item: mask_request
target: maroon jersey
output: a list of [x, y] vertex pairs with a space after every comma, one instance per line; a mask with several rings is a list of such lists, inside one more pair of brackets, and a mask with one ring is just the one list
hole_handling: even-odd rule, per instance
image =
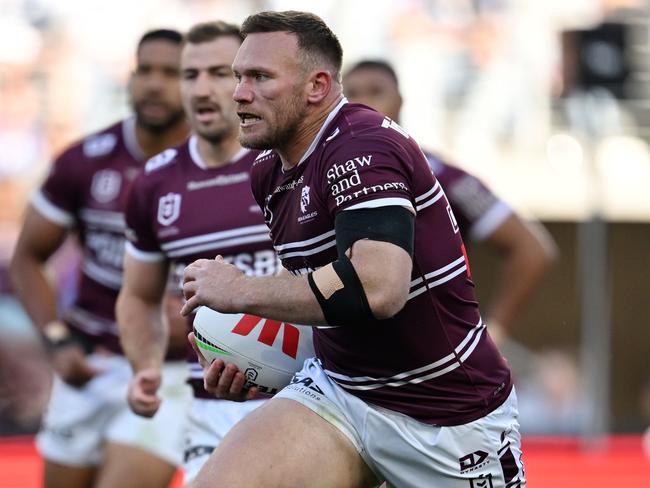
[[416, 214], [412, 281], [407, 303], [395, 317], [366, 326], [354, 325], [315, 328], [314, 337], [316, 353], [328, 375], [348, 392], [370, 403], [406, 414], [426, 423], [442, 425], [463, 424], [484, 416], [505, 400], [511, 389], [510, 370], [487, 335], [480, 315], [458, 226], [446, 197], [419, 147], [395, 122], [362, 105], [348, 104], [343, 100], [330, 115], [298, 165], [287, 171], [282, 171], [280, 158], [274, 151], [264, 151], [257, 157], [252, 174], [253, 192], [264, 212], [276, 250], [284, 266], [295, 274], [303, 274], [337, 260], [334, 224], [336, 215], [341, 211], [400, 205]]
[[[257, 153], [243, 148], [228, 165], [217, 168], [207, 168], [198, 152], [196, 136], [192, 136], [184, 145], [166, 151], [147, 162], [145, 169], [134, 183], [126, 213], [128, 243], [126, 249], [134, 258], [145, 261], [166, 260], [182, 273], [185, 266], [198, 259], [212, 259], [219, 254], [250, 276], [274, 275], [278, 270], [279, 262], [272, 246], [262, 214], [252, 195], [250, 187], [250, 170]], [[202, 370], [192, 351], [190, 380], [196, 396], [215, 399], [204, 391]]]
[[502, 200], [495, 195], [476, 177], [455, 166], [448, 164], [434, 154], [424, 152], [427, 160], [436, 177], [443, 187], [456, 217], [461, 234], [465, 240], [471, 240], [480, 241], [491, 236], [512, 214], [512, 209]]
[[122, 280], [122, 268], [125, 228], [124, 211], [128, 191], [145, 158], [135, 140], [135, 119], [126, 119], [71, 146], [56, 160], [40, 190], [34, 196], [31, 203], [43, 216], [60, 225], [78, 230], [82, 251], [81, 275], [76, 303], [64, 313], [64, 319], [67, 324], [94, 344], [103, 346], [117, 353], [121, 353], [114, 311], [115, 304]]

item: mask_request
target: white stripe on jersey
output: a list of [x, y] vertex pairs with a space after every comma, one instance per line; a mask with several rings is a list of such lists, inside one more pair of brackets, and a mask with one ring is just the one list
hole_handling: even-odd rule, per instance
[[[392, 387], [399, 387], [408, 384], [417, 384], [443, 375], [461, 366], [461, 363], [467, 359], [475, 349], [485, 328], [485, 324], [480, 320], [478, 324], [473, 328], [469, 332], [459, 345], [455, 348], [454, 352], [434, 362], [424, 366], [388, 377], [377, 378], [365, 376], [355, 377], [351, 377], [326, 370], [324, 371], [342, 387], [349, 390], [371, 390], [389, 386]], [[341, 382], [358, 383], [362, 383], [373, 382], [365, 385], [355, 385], [345, 384]], [[467, 348], [461, 355], [461, 353], [470, 342], [472, 343]]]
[[196, 236], [190, 237], [168, 242], [161, 244], [161, 249], [165, 251], [203, 243], [210, 241], [210, 242], [249, 234], [254, 234], [263, 232], [268, 235], [268, 227], [263, 224], [261, 225], [249, 226], [245, 227]]
[[[423, 293], [428, 289], [433, 288], [447, 282], [466, 271], [467, 267], [464, 257], [461, 257], [448, 265], [425, 275], [426, 282], [425, 284], [421, 278], [414, 280], [411, 284], [411, 290], [408, 296], [407, 301], [418, 296]], [[448, 271], [462, 262], [462, 266], [458, 268], [438, 279], [434, 281], [427, 281], [432, 277], [437, 276]]]
[[415, 198], [415, 202], [418, 203], [433, 194], [440, 186], [439, 182], [437, 180], [435, 184], [429, 191]]
[[403, 207], [410, 211], [414, 213], [413, 205], [408, 199], [395, 197], [393, 198], [388, 198], [376, 199], [363, 202], [353, 205], [344, 209], [344, 211], [351, 210], [362, 209], [375, 208], [379, 208], [389, 206], [398, 206]]
[[32, 206], [43, 216], [52, 222], [67, 228], [74, 226], [75, 219], [73, 215], [67, 212], [50, 202], [41, 191], [37, 191], [32, 195], [31, 202]]
[[217, 240], [203, 244], [177, 249], [167, 252], [168, 257], [173, 258], [206, 251], [210, 250], [218, 254], [225, 248], [245, 244], [259, 242], [266, 242], [270, 240], [269, 237], [268, 232], [263, 232], [265, 233], [229, 239]]
[[[416, 198], [416, 203], [420, 198], [422, 202], [431, 196], [431, 198], [424, 203], [421, 204], [416, 207], [417, 211], [419, 211], [431, 205], [436, 202], [445, 195], [445, 194], [441, 186], [437, 182], [432, 189], [428, 192]], [[439, 189], [436, 191], [432, 191], [437, 189], [435, 188]]]
[[87, 225], [100, 227], [104, 230], [109, 230], [121, 233], [125, 232], [126, 226], [124, 214], [120, 212], [106, 211], [87, 208], [82, 208], [80, 212], [80, 217]]
[[326, 239], [335, 235], [335, 230], [332, 230], [325, 233], [315, 237], [303, 241], [299, 241], [273, 246], [277, 253], [286, 249], [290, 249], [302, 247], [307, 247], [315, 243]]
[[501, 200], [499, 200], [492, 205], [488, 210], [473, 223], [469, 231], [469, 235], [472, 240], [480, 241], [492, 235], [496, 230], [499, 227], [513, 214], [512, 210], [506, 203]]
[[283, 259], [299, 256], [307, 256], [311, 255], [316, 254], [326, 249], [336, 246], [336, 240], [332, 238], [332, 240], [315, 248], [303, 251], [297, 251], [285, 253], [278, 253], [278, 258]]
[[125, 252], [135, 258], [139, 261], [146, 262], [159, 262], [165, 259], [165, 254], [158, 252], [149, 252], [143, 251], [137, 248], [134, 244], [129, 241], [125, 242]]
[[122, 283], [122, 273], [118, 271], [107, 269], [92, 261], [86, 261], [83, 265], [82, 270], [88, 277], [99, 283], [112, 289], [119, 290]]
[[104, 318], [77, 307], [72, 307], [65, 312], [64, 317], [82, 330], [92, 335], [98, 335], [102, 333], [109, 333], [117, 336], [117, 324]]
[[[428, 273], [424, 277], [424, 279], [429, 279], [433, 277], [438, 276], [455, 267], [464, 262], [464, 256], [462, 256], [450, 263], [438, 269]], [[423, 278], [421, 277], [414, 280], [410, 282], [410, 288], [412, 288], [419, 284], [423, 282]]]

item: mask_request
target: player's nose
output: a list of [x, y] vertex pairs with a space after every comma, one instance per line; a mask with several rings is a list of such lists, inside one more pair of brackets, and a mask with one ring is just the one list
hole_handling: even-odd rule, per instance
[[253, 92], [249, 83], [242, 79], [238, 81], [238, 82], [233, 93], [233, 100], [238, 103], [251, 103], [253, 100]]

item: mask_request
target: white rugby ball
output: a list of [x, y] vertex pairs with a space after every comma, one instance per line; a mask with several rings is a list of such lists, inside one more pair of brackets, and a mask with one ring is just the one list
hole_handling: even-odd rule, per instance
[[246, 314], [224, 314], [204, 306], [199, 308], [194, 319], [193, 328], [196, 343], [202, 354], [210, 363], [218, 358], [227, 363], [234, 363], [247, 379], [246, 388], [256, 386], [261, 393], [272, 395], [288, 385], [294, 373], [302, 368], [304, 360], [315, 356], [312, 337], [312, 326], [299, 326]]

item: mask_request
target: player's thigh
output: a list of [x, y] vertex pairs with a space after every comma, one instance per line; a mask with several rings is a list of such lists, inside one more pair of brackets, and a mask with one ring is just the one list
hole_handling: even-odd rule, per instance
[[95, 467], [76, 467], [59, 464], [51, 461], [45, 460], [44, 465], [44, 488], [68, 488], [72, 487], [79, 488], [90, 488], [93, 484], [96, 471]]
[[55, 377], [50, 400], [44, 416], [42, 426], [36, 438], [37, 447], [41, 456], [53, 466], [50, 470], [57, 479], [63, 470], [56, 467], [70, 467], [73, 474], [79, 468], [87, 468], [91, 470], [100, 463], [102, 453], [103, 437], [106, 427], [118, 408], [97, 394], [102, 388], [111, 388], [110, 373], [98, 375], [82, 388], [74, 388]]
[[196, 476], [211, 454], [222, 441], [234, 425], [255, 409], [264, 404], [264, 400], [253, 400], [245, 402], [236, 402], [224, 400], [195, 398], [192, 403], [187, 426], [183, 467], [184, 471], [184, 479], [188, 486]]
[[113, 443], [107, 443], [105, 447], [104, 460], [98, 473], [95, 488], [164, 488], [168, 486], [176, 471], [176, 466], [142, 449], [131, 446]]
[[237, 424], [213, 453], [191, 486], [195, 488], [204, 488], [218, 486], [233, 488], [265, 487], [328, 488], [369, 487], [378, 485], [374, 475], [364, 462], [351, 442], [336, 428], [306, 407], [293, 400], [278, 398], [269, 401]]

